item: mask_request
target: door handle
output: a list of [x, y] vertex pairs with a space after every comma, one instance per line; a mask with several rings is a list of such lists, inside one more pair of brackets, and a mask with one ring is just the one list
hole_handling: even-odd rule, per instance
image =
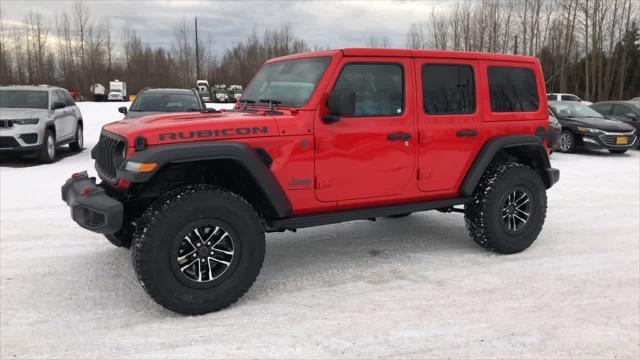
[[459, 137], [473, 137], [478, 135], [477, 131], [472, 129], [464, 129], [456, 132], [456, 136]]
[[410, 139], [411, 138], [411, 134], [407, 133], [399, 132], [398, 133], [394, 133], [388, 134], [387, 139], [390, 141], [406, 141]]

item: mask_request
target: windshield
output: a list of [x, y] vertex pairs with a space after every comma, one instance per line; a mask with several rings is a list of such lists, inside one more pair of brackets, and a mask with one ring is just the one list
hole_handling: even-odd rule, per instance
[[585, 105], [579, 103], [569, 102], [561, 102], [557, 103], [550, 103], [549, 105], [558, 116], [569, 117], [587, 117], [604, 118], [601, 114], [589, 107]]
[[198, 98], [193, 94], [177, 94], [155, 93], [144, 93], [136, 97], [136, 98], [129, 111], [167, 112], [181, 112], [188, 111], [192, 109], [201, 109], [202, 107]]
[[324, 73], [331, 59], [328, 57], [314, 58], [284, 61], [264, 65], [256, 75], [244, 92], [240, 102], [247, 100], [252, 100], [258, 103], [260, 99], [269, 99], [281, 101], [281, 106], [292, 107], [300, 107], [304, 106], [314, 91], [317, 84]]
[[30, 90], [0, 90], [0, 107], [5, 108], [20, 108], [43, 109], [48, 109], [48, 91]]

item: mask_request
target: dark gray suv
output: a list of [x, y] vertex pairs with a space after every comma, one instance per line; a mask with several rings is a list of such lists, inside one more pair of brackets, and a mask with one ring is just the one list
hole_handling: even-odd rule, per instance
[[83, 125], [81, 112], [67, 90], [62, 88], [49, 86], [1, 86], [0, 91], [0, 153], [35, 153], [39, 161], [46, 163], [55, 161], [57, 147], [69, 144], [71, 151], [78, 152], [83, 149]]

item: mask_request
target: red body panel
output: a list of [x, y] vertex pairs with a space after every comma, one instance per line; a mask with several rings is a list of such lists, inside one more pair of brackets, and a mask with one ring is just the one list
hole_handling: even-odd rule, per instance
[[[534, 135], [538, 127], [549, 128], [543, 75], [537, 59], [529, 57], [473, 53], [391, 49], [345, 49], [287, 56], [268, 61], [272, 62], [311, 57], [330, 56], [332, 60], [310, 99], [304, 106], [296, 109], [280, 109], [281, 115], [267, 115], [263, 106], [258, 113], [224, 111], [212, 114], [188, 113], [152, 116], [116, 122], [105, 126], [105, 130], [126, 137], [129, 145], [133, 146], [136, 136], [143, 136], [148, 146], [197, 141], [238, 141], [265, 150], [273, 160], [271, 170], [289, 198], [295, 215], [389, 204], [455, 197], [467, 171], [483, 145], [491, 138], [504, 135]], [[404, 111], [401, 116], [348, 119], [331, 124], [324, 124], [321, 116], [329, 114], [325, 103], [344, 65], [351, 62], [397, 63], [402, 66], [404, 74]], [[467, 64], [473, 68], [476, 91], [476, 110], [474, 114], [429, 116], [423, 111], [421, 68], [425, 63]], [[536, 112], [491, 113], [486, 68], [491, 65], [526, 67], [533, 70], [538, 86], [539, 108]], [[387, 135], [396, 132], [408, 133], [411, 137], [406, 141], [388, 141]], [[459, 137], [455, 134], [461, 130], [475, 130], [479, 135], [474, 137]]]

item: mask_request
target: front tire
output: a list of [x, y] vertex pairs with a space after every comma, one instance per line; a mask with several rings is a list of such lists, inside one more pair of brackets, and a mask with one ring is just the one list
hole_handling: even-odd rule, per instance
[[56, 152], [55, 135], [50, 129], [46, 129], [44, 134], [42, 148], [38, 151], [37, 157], [38, 161], [42, 163], [53, 163], [56, 159]]
[[530, 167], [517, 163], [510, 162], [499, 164], [492, 164], [483, 176], [474, 194], [472, 201], [465, 206], [465, 219], [467, 228], [474, 241], [486, 249], [504, 254], [511, 254], [521, 252], [530, 246], [539, 234], [545, 221], [547, 204], [546, 189], [539, 175]]
[[255, 280], [262, 266], [265, 250], [265, 235], [261, 220], [250, 204], [236, 194], [206, 185], [190, 185], [174, 191], [151, 206], [138, 223], [131, 250], [134, 267], [141, 285], [155, 301], [169, 310], [186, 315], [198, 315], [222, 309], [233, 303], [247, 291]]
[[83, 125], [80, 123], [77, 124], [75, 141], [69, 144], [70, 150], [74, 152], [79, 152], [83, 150]]
[[560, 136], [559, 143], [560, 148], [558, 149], [562, 152], [566, 153], [570, 153], [574, 151], [575, 147], [575, 136], [571, 132], [567, 130], [563, 130]]
[[623, 154], [627, 151], [626, 149], [624, 150], [609, 149], [608, 151], [613, 154]]

